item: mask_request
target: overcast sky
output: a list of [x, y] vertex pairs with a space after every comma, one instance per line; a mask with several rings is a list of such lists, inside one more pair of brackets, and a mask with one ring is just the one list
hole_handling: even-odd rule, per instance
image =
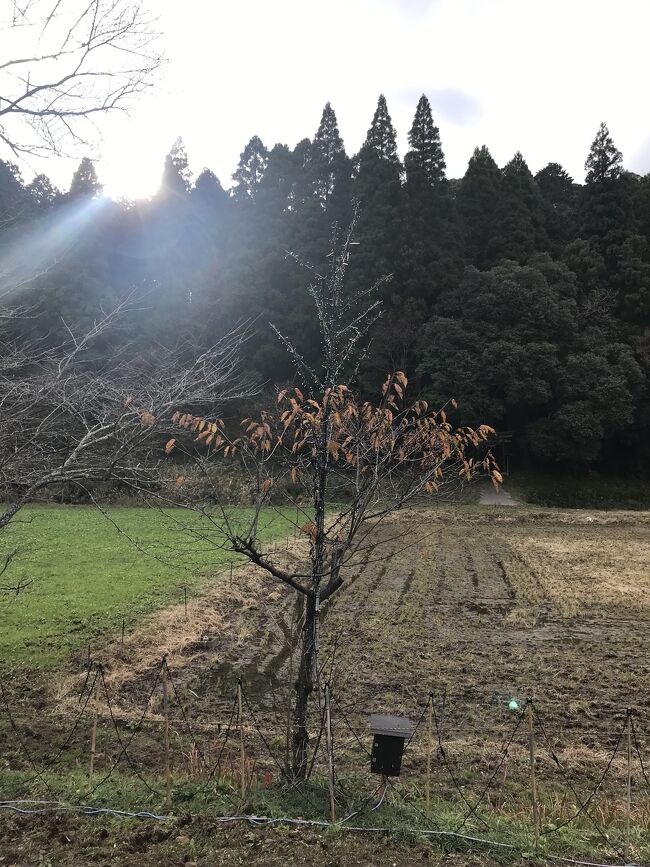
[[[245, 142], [257, 133], [268, 147], [279, 141], [291, 145], [316, 131], [324, 103], [331, 100], [349, 154], [357, 150], [365, 137], [380, 92], [385, 93], [403, 154], [417, 100], [423, 91], [429, 97], [441, 135], [450, 177], [461, 177], [474, 147], [486, 143], [501, 166], [519, 149], [534, 172], [550, 161], [560, 162], [578, 180], [582, 180], [585, 157], [601, 119], [606, 121], [628, 169], [641, 173], [650, 172], [650, 124], [648, 120], [650, 0], [439, 0], [150, 0], [159, 13], [165, 51], [170, 59], [155, 93], [141, 98], [128, 121], [120, 118], [103, 120], [104, 140], [97, 151], [98, 171], [109, 195], [152, 195], [158, 185], [164, 156], [178, 135], [183, 136], [194, 173], [207, 166], [215, 171], [226, 188]], [[69, 184], [71, 165], [61, 160], [50, 160], [44, 169], [64, 188]]]

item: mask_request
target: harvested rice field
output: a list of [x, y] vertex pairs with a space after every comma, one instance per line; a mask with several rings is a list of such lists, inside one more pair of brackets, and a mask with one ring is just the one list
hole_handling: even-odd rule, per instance
[[[650, 765], [650, 514], [468, 506], [404, 513], [379, 527], [346, 573], [344, 587], [322, 611], [323, 679], [331, 683], [333, 732], [342, 811], [359, 791], [371, 795], [377, 780], [369, 772], [370, 712], [406, 715], [417, 728], [391, 799], [395, 808], [400, 798], [422, 804], [428, 756], [431, 763], [428, 786], [433, 803], [450, 805], [468, 833], [507, 839], [502, 823], [530, 821], [530, 723], [534, 730], [536, 782], [541, 833], [551, 833], [578, 811], [581, 839], [562, 851], [614, 859], [626, 840], [627, 790], [626, 711], [633, 710], [634, 741], [631, 745], [631, 854], [649, 851], [650, 802], [645, 771]], [[141, 616], [122, 638], [114, 630], [96, 645], [113, 713], [127, 732], [147, 710], [147, 718], [128, 750], [142, 772], [161, 779], [162, 692], [152, 687], [164, 653], [178, 693], [171, 701], [172, 771], [178, 784], [205, 781], [207, 768], [219, 758], [224, 779], [237, 789], [239, 745], [233, 702], [240, 677], [247, 697], [244, 730], [251, 779], [277, 782], [285, 750], [287, 687], [296, 673], [294, 648], [302, 611], [291, 593], [249, 565], [217, 571], [188, 600]], [[74, 720], [87, 676], [87, 658], [81, 647], [45, 679], [32, 667], [16, 667], [4, 686], [17, 723], [22, 722], [26, 747], [43, 761]], [[99, 771], [109, 769], [118, 749], [104, 702], [99, 709]], [[316, 751], [314, 775], [326, 773], [321, 696], [313, 700], [311, 742]], [[270, 542], [277, 563], [305, 558], [307, 541], [290, 536]], [[70, 770], [86, 764], [88, 726], [85, 720], [71, 740], [71, 758], [61, 760]], [[15, 745], [5, 752], [4, 767], [26, 767]], [[412, 863], [396, 850], [392, 863]], [[233, 734], [223, 754], [224, 732]], [[480, 810], [467, 810], [480, 799]]]

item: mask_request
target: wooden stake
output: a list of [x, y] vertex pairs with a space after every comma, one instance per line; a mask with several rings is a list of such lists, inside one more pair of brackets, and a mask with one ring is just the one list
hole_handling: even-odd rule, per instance
[[187, 617], [187, 588], [188, 587], [184, 586], [184, 613], [186, 619]]
[[539, 840], [539, 809], [537, 791], [535, 763], [535, 741], [533, 723], [533, 703], [529, 698], [528, 705], [528, 717], [529, 751], [530, 775], [533, 828], [534, 833], [535, 847], [537, 847]]
[[328, 778], [330, 801], [330, 815], [332, 823], [336, 822], [336, 811], [335, 800], [334, 777], [333, 746], [332, 738], [331, 721], [330, 689], [329, 684], [325, 684], [325, 691], [326, 730], [326, 740], [328, 759]]
[[233, 564], [231, 561], [230, 566], [230, 588], [232, 588], [233, 578]]
[[125, 630], [125, 620], [124, 617], [122, 621], [121, 636], [121, 644], [124, 644]]
[[627, 777], [626, 800], [626, 819], [625, 846], [624, 850], [627, 862], [629, 863], [630, 857], [630, 832], [631, 810], [631, 756], [632, 712], [629, 707], [627, 710]]
[[169, 701], [168, 688], [167, 665], [166, 659], [164, 658], [162, 668], [163, 702], [164, 728], [164, 744], [165, 766], [166, 796], [166, 802], [169, 807], [171, 800], [171, 779], [170, 756], [170, 737], [169, 714]]
[[97, 681], [96, 679], [94, 690], [94, 704], [92, 725], [91, 732], [90, 763], [89, 761], [89, 780], [92, 781], [94, 770], [96, 751], [96, 745], [99, 699], [97, 689]]
[[286, 713], [285, 748], [285, 772], [288, 779], [291, 769], [291, 713], [292, 709], [291, 692], [291, 686], [293, 683], [294, 661], [294, 651], [292, 647], [290, 654], [289, 661], [289, 674], [287, 682], [289, 686], [287, 690]]
[[426, 774], [425, 797], [425, 805], [426, 815], [430, 816], [430, 784], [432, 757], [432, 742], [433, 720], [433, 695], [431, 692], [429, 696], [427, 740], [427, 757]]
[[240, 782], [242, 805], [246, 795], [246, 759], [243, 726], [243, 701], [242, 703], [243, 694], [241, 680], [239, 680], [237, 687], [238, 718], [239, 722], [240, 746], [240, 775], [241, 779]]

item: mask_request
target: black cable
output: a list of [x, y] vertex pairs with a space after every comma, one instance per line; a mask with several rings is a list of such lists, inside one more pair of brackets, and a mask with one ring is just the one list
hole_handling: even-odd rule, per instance
[[434, 694], [430, 693], [427, 701], [420, 717], [411, 735], [408, 740], [404, 746], [403, 753], [405, 753], [408, 748], [413, 740], [425, 716], [430, 704], [433, 699], [433, 695]]
[[80, 704], [83, 697], [90, 678], [90, 675], [92, 670], [92, 666], [89, 660], [89, 664], [87, 668], [86, 675], [81, 691], [79, 695], [77, 704]]
[[535, 718], [544, 737], [550, 754], [567, 785], [580, 806], [573, 816], [553, 828], [540, 832], [544, 836], [556, 832], [575, 821], [580, 815], [584, 813], [608, 847], [614, 851], [618, 857], [625, 859], [624, 854], [617, 849], [610, 841], [607, 835], [593, 817], [587, 811], [591, 802], [600, 789], [614, 761], [628, 723], [629, 711], [626, 715], [625, 721], [620, 731], [616, 744], [605, 769], [596, 786], [583, 804], [580, 797], [554, 751], [538, 713], [534, 708]]
[[[44, 767], [49, 770], [59, 759], [71, 742], [74, 735], [85, 712], [95, 687], [98, 676], [98, 670], [96, 670], [92, 685], [75, 721], [72, 728], [52, 759], [48, 760], [44, 763]], [[41, 776], [39, 772], [37, 774], [24, 780], [22, 784], [26, 784]]]
[[[220, 770], [222, 756], [227, 745], [238, 705], [238, 697], [236, 692], [233, 699], [233, 703], [229, 720], [223, 742], [216, 762], [209, 774], [207, 779], [203, 785], [198, 788], [197, 793], [206, 792], [217, 770]], [[238, 811], [240, 809], [240, 805], [230, 794], [224, 787], [222, 793]]]
[[286, 771], [276, 758], [258, 723], [243, 686], [243, 682], [240, 681], [242, 696], [246, 706], [251, 716], [254, 726], [271, 758], [287, 781], [291, 783], [290, 787], [287, 792], [294, 791], [298, 791], [305, 801], [319, 813], [321, 807], [300, 787], [304, 786], [305, 780], [300, 780], [291, 781], [288, 779]]
[[[422, 810], [414, 803], [410, 802], [404, 794], [391, 779], [387, 778], [387, 782], [392, 788], [402, 799], [406, 804], [422, 817], [429, 826], [433, 826], [432, 830], [439, 830], [439, 828], [426, 813]], [[488, 827], [486, 823], [486, 827]]]
[[524, 712], [529, 703], [526, 702], [512, 733], [505, 747], [502, 751], [499, 761], [494, 771], [490, 777], [481, 794], [474, 804], [474, 810], [467, 814], [459, 826], [455, 829], [455, 833], [459, 832], [463, 829], [473, 812], [476, 815], [475, 811], [480, 805], [487, 794], [493, 782], [501, 768], [507, 756], [511, 746], [522, 722], [524, 717]]
[[[109, 770], [85, 795], [86, 799], [92, 795], [110, 779], [121, 760], [124, 754], [130, 767], [131, 765], [127, 751], [131, 745], [133, 739], [141, 728], [144, 722], [151, 701], [158, 685], [160, 678], [161, 667], [159, 665], [155, 678], [145, 705], [139, 720], [126, 745], [126, 748], [122, 747], [122, 750], [111, 766]], [[160, 793], [157, 789], [153, 789], [144, 779], [143, 781], [149, 790], [160, 797]], [[111, 717], [114, 727], [116, 721], [111, 710]]]
[[[103, 671], [103, 667], [99, 665], [98, 670], [106, 698], [107, 706], [113, 727], [116, 733], [121, 752], [108, 775], [110, 776], [123, 755], [132, 771], [145, 786], [148, 789], [157, 796], [160, 796], [160, 792], [149, 784], [139, 771], [127, 751], [138, 729], [138, 727], [132, 734], [126, 747], [123, 742], [117, 721], [114, 716], [109, 694]], [[158, 668], [157, 675], [141, 720], [142, 723], [147, 711], [149, 701], [156, 687], [162, 668], [162, 662]]]
[[188, 732], [204, 766], [207, 766], [207, 762], [204, 754], [198, 744], [198, 741], [192, 729], [178, 691], [170, 668], [165, 658], [164, 665], [177, 703], [179, 707]]
[[235, 695], [232, 706], [231, 713], [222, 745], [216, 762], [209, 774], [207, 779], [204, 784], [200, 787], [199, 791], [205, 790], [214, 777], [214, 775], [220, 767], [221, 759], [229, 738], [230, 732], [234, 718], [237, 705], [237, 696]]
[[[243, 686], [243, 681], [241, 684], [242, 695], [246, 706], [252, 718], [253, 724], [267, 751], [283, 777], [289, 782], [287, 771], [277, 759], [274, 754], [266, 738], [262, 732]], [[295, 780], [288, 791], [299, 791], [302, 797], [314, 808], [319, 812], [320, 806], [315, 802], [311, 798], [305, 791], [300, 789], [305, 784], [305, 780]], [[320, 741], [320, 733], [319, 735], [319, 743]]]
[[324, 706], [321, 710], [319, 731], [310, 763], [307, 772], [306, 779], [309, 780], [311, 776], [321, 742], [325, 724], [325, 720], [326, 710]]
[[447, 687], [445, 684], [443, 688], [442, 699], [442, 704], [440, 712], [440, 718], [439, 725], [440, 735], [442, 739], [443, 724], [447, 698]]
[[255, 728], [266, 749], [274, 763], [278, 768], [282, 776], [286, 778], [286, 770], [275, 756], [266, 738], [262, 732], [252, 708], [242, 682], [240, 680], [242, 696], [245, 704], [251, 716]]
[[332, 693], [332, 697], [345, 723], [359, 745], [369, 758], [371, 758], [371, 753], [365, 745], [361, 740], [359, 736], [354, 729], [349, 720], [335, 696]]
[[[360, 705], [364, 705], [368, 703], [372, 697], [376, 696], [377, 688], [374, 684], [368, 684], [352, 683], [349, 689], [354, 689], [355, 693], [355, 697], [343, 705], [339, 702], [340, 711], [344, 712], [356, 708]], [[367, 694], [362, 695], [361, 692], [365, 690]], [[341, 678], [338, 679], [341, 683]]]
[[487, 829], [490, 826], [476, 813], [474, 808], [470, 803], [462, 790], [449, 763], [446, 752], [441, 739], [441, 734], [434, 702], [433, 707], [433, 712], [434, 722], [436, 729], [439, 753], [442, 758], [445, 767], [456, 790], [465, 804], [469, 809], [469, 815], [475, 815], [478, 821], [482, 823]]
[[633, 719], [633, 715], [630, 711], [630, 720], [632, 736], [636, 751], [638, 756], [643, 777], [648, 788], [650, 791], [650, 781], [646, 772], [640, 747], [638, 741]]
[[19, 732], [12, 715], [6, 694], [1, 679], [0, 682], [0, 691], [4, 705], [11, 728], [14, 733], [23, 752], [28, 762], [36, 773], [31, 779], [39, 778], [43, 783], [50, 794], [53, 794], [51, 787], [47, 781], [39, 771], [35, 762], [30, 753], [24, 740]]
[[[373, 792], [364, 799], [359, 808], [338, 821], [335, 825], [339, 826], [356, 816], [361, 815], [366, 809], [369, 804], [375, 797], [385, 783], [384, 778], [382, 780]], [[383, 803], [383, 795], [381, 801]]]
[[[174, 682], [171, 675], [171, 672], [165, 658], [163, 661], [166, 668], [173, 691], [178, 703], [187, 728], [205, 768], [208, 767], [207, 759], [201, 750], [194, 735], [184, 709]], [[236, 701], [235, 696], [235, 702], [226, 734], [218, 759], [217, 764], [210, 774], [207, 781], [200, 787], [199, 791], [204, 791], [209, 783], [212, 779], [216, 768], [220, 765], [221, 757], [226, 745], [229, 735], [231, 725], [233, 720]], [[234, 807], [240, 808], [238, 802], [233, 799], [228, 792], [224, 790], [223, 793]], [[253, 767], [251, 770], [251, 783], [252, 781]]]

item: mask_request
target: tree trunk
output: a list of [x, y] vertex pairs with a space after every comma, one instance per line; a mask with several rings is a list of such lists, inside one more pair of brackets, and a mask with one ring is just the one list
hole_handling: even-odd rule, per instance
[[329, 409], [325, 406], [316, 448], [317, 452], [314, 479], [314, 520], [315, 532], [310, 550], [311, 570], [311, 593], [306, 596], [301, 658], [295, 689], [296, 694], [293, 721], [292, 750], [292, 771], [294, 779], [304, 780], [307, 774], [309, 738], [307, 724], [309, 698], [318, 681], [320, 589], [325, 561], [325, 527], [328, 468], [328, 444], [330, 432]]
[[302, 642], [299, 669], [295, 687], [295, 702], [293, 714], [292, 751], [292, 774], [294, 779], [305, 780], [308, 762], [308, 747], [309, 737], [307, 725], [308, 707], [309, 699], [314, 687], [313, 675], [316, 650], [314, 640], [316, 624], [316, 606], [313, 598], [307, 597], [305, 607], [305, 617], [302, 635]]

